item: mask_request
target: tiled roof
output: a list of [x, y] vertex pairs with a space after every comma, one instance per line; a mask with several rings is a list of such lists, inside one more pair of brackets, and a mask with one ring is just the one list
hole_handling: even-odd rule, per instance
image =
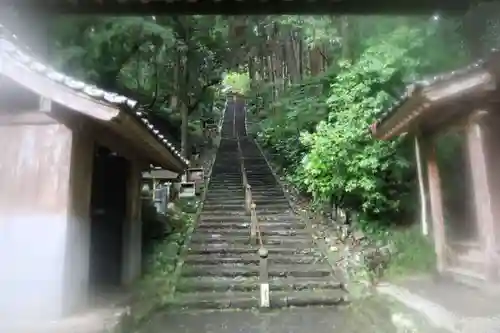
[[0, 53], [14, 61], [21, 63], [35, 73], [44, 76], [57, 83], [73, 90], [77, 93], [82, 93], [97, 101], [104, 102], [113, 105], [130, 114], [146, 128], [150, 133], [154, 137], [185, 165], [188, 166], [189, 162], [149, 119], [146, 110], [139, 105], [137, 101], [122, 95], [104, 90], [94, 85], [86, 83], [73, 77], [64, 74], [47, 65], [44, 64], [36, 59], [30, 49], [19, 42], [17, 36], [0, 24]]
[[[481, 67], [486, 63], [486, 59], [480, 59], [471, 64], [460, 69], [417, 80], [406, 86], [403, 93], [394, 102], [394, 103], [383, 112], [375, 123], [371, 125], [372, 132], [376, 130], [376, 127], [392, 116], [408, 99], [410, 99], [415, 91], [425, 88], [431, 85], [459, 77]], [[490, 55], [498, 51], [495, 49], [491, 49]]]

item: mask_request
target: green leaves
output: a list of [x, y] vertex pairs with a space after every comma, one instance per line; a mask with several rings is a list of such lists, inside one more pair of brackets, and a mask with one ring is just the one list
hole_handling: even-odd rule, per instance
[[[420, 19], [400, 19], [397, 24], [381, 19], [382, 26], [371, 26], [368, 18], [365, 22], [353, 20], [366, 36], [369, 29], [374, 29], [370, 36], [358, 42], [364, 49], [354, 61], [340, 60], [326, 73], [319, 77], [306, 79], [300, 84], [291, 86], [273, 103], [268, 87], [259, 92], [259, 98], [263, 101], [265, 118], [261, 123], [259, 139], [266, 147], [278, 155], [278, 160], [287, 170], [287, 177], [300, 189], [311, 194], [317, 201], [334, 201], [337, 206], [358, 212], [362, 223], [375, 225], [395, 223], [415, 203], [408, 201], [410, 190], [415, 186], [411, 147], [404, 140], [380, 141], [373, 139], [368, 129], [370, 124], [377, 119], [381, 111], [390, 105], [409, 79], [417, 77], [439, 63], [434, 59], [430, 61], [424, 60], [429, 46], [436, 47], [436, 27], [427, 25], [427, 21]], [[446, 58], [445, 54], [441, 51], [441, 57]]]

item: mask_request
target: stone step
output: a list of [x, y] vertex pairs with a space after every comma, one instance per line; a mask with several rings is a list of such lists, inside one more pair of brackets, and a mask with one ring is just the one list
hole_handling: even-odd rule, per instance
[[[264, 220], [270, 220], [273, 216], [280, 215], [284, 215], [279, 218], [282, 220], [288, 219], [289, 220], [293, 220], [294, 217], [288, 216], [284, 216], [292, 214], [290, 209], [269, 209], [259, 208], [256, 210], [259, 221]], [[223, 209], [215, 210], [203, 210], [202, 214], [210, 217], [225, 216], [229, 217], [234, 216], [245, 216], [250, 217], [243, 208], [240, 210], [221, 210]]]
[[227, 199], [234, 199], [235, 197], [239, 199], [241, 198], [245, 198], [245, 192], [241, 189], [233, 191], [223, 190], [216, 190], [208, 189], [207, 198], [221, 200], [219, 201], [223, 202]]
[[205, 202], [203, 206], [203, 212], [207, 212], [216, 210], [231, 211], [240, 211], [245, 209], [244, 203], [242, 202], [239, 204], [234, 204], [218, 203], [220, 204], [209, 203]]
[[[246, 254], [242, 254], [235, 256], [225, 256], [222, 254], [208, 254], [202, 255], [188, 254], [185, 259], [185, 263], [191, 265], [199, 264], [206, 265], [243, 264], [247, 265], [251, 264], [256, 265], [259, 263], [259, 258], [256, 250], [254, 253]], [[269, 263], [276, 264], [312, 264], [318, 262], [319, 258], [317, 256], [309, 255], [281, 255], [277, 254], [269, 257]]]
[[[225, 182], [229, 180], [237, 180], [241, 181], [242, 179], [242, 175], [239, 166], [237, 166], [237, 170], [230, 170], [224, 171], [222, 167], [218, 166], [214, 166], [212, 170], [211, 179], [218, 180], [222, 181], [220, 182]], [[232, 161], [230, 162], [226, 162], [229, 163], [235, 163]], [[221, 172], [216, 172], [219, 171]]]
[[[194, 266], [184, 266], [182, 270], [182, 276], [215, 276], [236, 277], [259, 276], [259, 265], [215, 265], [196, 265]], [[270, 265], [268, 269], [268, 275], [271, 277], [322, 277], [331, 276], [332, 272], [331, 268], [327, 265], [303, 264], [295, 264], [293, 265]]]
[[[210, 203], [204, 203], [203, 208], [203, 212], [206, 213], [216, 211], [232, 212], [245, 210], [244, 203], [236, 204], [230, 204], [222, 203], [218, 204]], [[279, 212], [290, 212], [291, 210], [290, 206], [286, 203], [276, 204], [269, 203], [269, 204], [256, 205], [256, 211], [265, 213], [266, 212], [272, 212], [270, 213]]]
[[219, 216], [229, 217], [236, 216], [247, 216], [248, 219], [250, 219], [250, 216], [246, 214], [246, 213], [243, 207], [239, 210], [220, 210], [222, 209], [216, 210], [207, 210], [203, 209], [202, 214], [202, 216], [216, 217]]
[[227, 187], [222, 188], [214, 188], [210, 185], [208, 189], [210, 195], [216, 194], [221, 196], [222, 197], [232, 195], [230, 194], [240, 193], [244, 194], [244, 191], [242, 186], [240, 185], [232, 189], [228, 189]]
[[[208, 237], [211, 235], [216, 234], [222, 235], [223, 237], [231, 235], [234, 236], [248, 236], [250, 233], [250, 226], [243, 228], [208, 228], [203, 225], [199, 225], [196, 230], [195, 234], [205, 235], [203, 236]], [[297, 236], [310, 237], [310, 233], [302, 229], [297, 230], [289, 229], [283, 229], [285, 230], [277, 229], [271, 229], [262, 227], [261, 233], [265, 236], [275, 236], [284, 237]]]
[[[258, 291], [252, 291], [248, 292], [224, 292], [220, 293], [208, 292], [184, 293], [176, 293], [175, 299], [168, 303], [168, 307], [175, 308], [206, 309], [230, 309], [228, 308], [244, 309], [255, 308], [259, 306], [259, 295]], [[326, 290], [320, 289], [311, 291], [307, 290], [290, 292], [283, 292], [277, 291], [270, 293], [270, 302], [271, 308], [297, 307], [314, 306], [330, 306], [344, 304], [345, 293], [339, 289], [331, 290]]]
[[[176, 292], [209, 291], [216, 292], [233, 291], [253, 291], [259, 289], [259, 282], [258, 277], [253, 277], [241, 279], [241, 278], [201, 277], [196, 277], [192, 278], [182, 278], [176, 286]], [[273, 278], [269, 280], [269, 286], [271, 291], [294, 291], [308, 289], [318, 289], [329, 290], [342, 288], [341, 283], [329, 278], [297, 278], [291, 277], [289, 278]]]
[[216, 175], [214, 176], [212, 173], [211, 182], [211, 186], [216, 186], [220, 187], [225, 186], [234, 186], [232, 187], [238, 186], [241, 188], [243, 185], [241, 173], [238, 178], [232, 178], [220, 177]]
[[277, 205], [290, 207], [289, 201], [285, 198], [283, 197], [281, 198], [277, 198], [272, 200], [253, 200], [257, 207], [262, 206], [270, 206]]
[[[214, 244], [190, 244], [189, 254], [215, 254], [213, 253], [236, 255], [246, 254], [250, 253], [254, 254], [257, 250], [256, 248], [251, 246], [240, 244], [234, 244], [226, 245], [222, 246]], [[281, 254], [296, 255], [310, 254], [314, 253], [313, 248], [307, 248], [301, 249], [283, 246], [281, 244], [280, 246], [271, 245], [265, 247], [269, 251], [269, 255]]]
[[[212, 193], [208, 192], [205, 200], [212, 202], [216, 201], [220, 203], [224, 203], [230, 200], [244, 200], [245, 197], [243, 192], [238, 192], [230, 193], [232, 192], [222, 193]], [[269, 202], [280, 201], [282, 202], [287, 199], [282, 195], [271, 196], [267, 195], [251, 195], [254, 202]]]
[[[237, 168], [233, 169], [226, 169], [222, 167], [218, 166], [214, 166], [214, 168], [212, 168], [212, 179], [220, 180], [221, 182], [232, 181], [241, 181], [242, 179], [242, 175], [239, 166]], [[228, 163], [235, 163], [233, 162], [225, 162]]]
[[235, 199], [221, 202], [220, 200], [215, 200], [211, 198], [210, 199], [206, 199], [203, 204], [204, 207], [216, 206], [218, 205], [237, 206], [243, 206], [244, 208], [244, 198], [239, 199]]
[[[219, 222], [221, 223], [230, 222], [249, 223], [250, 219], [250, 215], [229, 215], [213, 214], [213, 212], [205, 212], [201, 217], [200, 221], [205, 222]], [[286, 223], [294, 225], [300, 224], [300, 225], [304, 224], [296, 217], [288, 213], [282, 214], [258, 214], [258, 219], [260, 223]]]
[[223, 203], [228, 201], [229, 200], [237, 200], [244, 203], [245, 197], [243, 192], [240, 193], [235, 193], [232, 195], [225, 195], [221, 199], [220, 195], [213, 194], [207, 193], [205, 202], [212, 202]]
[[222, 185], [212, 185], [212, 183], [208, 189], [214, 192], [220, 192], [224, 191], [231, 192], [237, 192], [242, 191], [243, 193], [243, 188], [242, 184]]
[[208, 188], [213, 190], [216, 189], [227, 189], [229, 188], [241, 190], [243, 189], [243, 186], [241, 181], [224, 182], [215, 182], [212, 178], [210, 184]]
[[269, 193], [275, 194], [279, 194], [284, 197], [283, 193], [284, 193], [282, 189], [277, 187], [273, 187], [267, 188], [263, 186], [259, 186], [251, 185], [252, 190], [252, 194], [259, 195], [265, 195]]
[[[205, 218], [198, 223], [197, 229], [212, 229], [216, 230], [221, 229], [228, 229], [249, 230], [250, 224], [250, 220], [248, 219], [237, 221], [234, 219], [228, 219], [224, 221], [217, 219], [207, 219]], [[305, 224], [301, 224], [290, 222], [272, 222], [260, 221], [260, 225], [262, 228], [264, 233], [267, 232], [271, 232], [274, 230], [288, 231], [297, 230], [305, 230]]]
[[[247, 236], [232, 236], [228, 237], [227, 235], [218, 234], [207, 235], [209, 234], [201, 234], [197, 233], [192, 236], [191, 241], [194, 244], [219, 244], [222, 246], [229, 244], [245, 244], [252, 245], [249, 235]], [[312, 244], [312, 238], [308, 236], [291, 236], [287, 237], [279, 236], [263, 236], [263, 241], [266, 246], [271, 245], [276, 245], [291, 246], [295, 244], [297, 246], [307, 246], [308, 244]]]

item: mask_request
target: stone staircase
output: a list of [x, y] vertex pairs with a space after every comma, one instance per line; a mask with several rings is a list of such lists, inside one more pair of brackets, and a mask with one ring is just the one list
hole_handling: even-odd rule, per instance
[[258, 247], [250, 242], [250, 216], [245, 214], [244, 203], [244, 193], [240, 168], [237, 137], [239, 137], [244, 157], [248, 181], [252, 188], [252, 193], [260, 223], [264, 245], [269, 250], [269, 278], [271, 307], [319, 305], [336, 305], [343, 301], [344, 293], [339, 282], [332, 277], [331, 268], [314, 249], [312, 239], [305, 226], [292, 212], [281, 188], [274, 177], [259, 149], [251, 138], [246, 137], [245, 128], [244, 105], [240, 103], [230, 102], [227, 107], [222, 130], [222, 137], [219, 149], [212, 171], [211, 178], [199, 223], [191, 239], [190, 246], [176, 290], [175, 300], [171, 304], [183, 308], [219, 309], [224, 308], [250, 308], [257, 307], [259, 303], [259, 258], [257, 254]]

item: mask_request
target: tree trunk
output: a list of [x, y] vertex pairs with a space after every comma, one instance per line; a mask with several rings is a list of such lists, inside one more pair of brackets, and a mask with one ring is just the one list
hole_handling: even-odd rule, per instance
[[181, 152], [184, 157], [188, 159], [189, 159], [188, 137], [188, 109], [185, 103], [181, 103]]
[[349, 21], [347, 17], [341, 17], [340, 22], [340, 26], [342, 45], [342, 57], [343, 59], [352, 61], [353, 60], [353, 56], [351, 46], [351, 41], [350, 30]]

